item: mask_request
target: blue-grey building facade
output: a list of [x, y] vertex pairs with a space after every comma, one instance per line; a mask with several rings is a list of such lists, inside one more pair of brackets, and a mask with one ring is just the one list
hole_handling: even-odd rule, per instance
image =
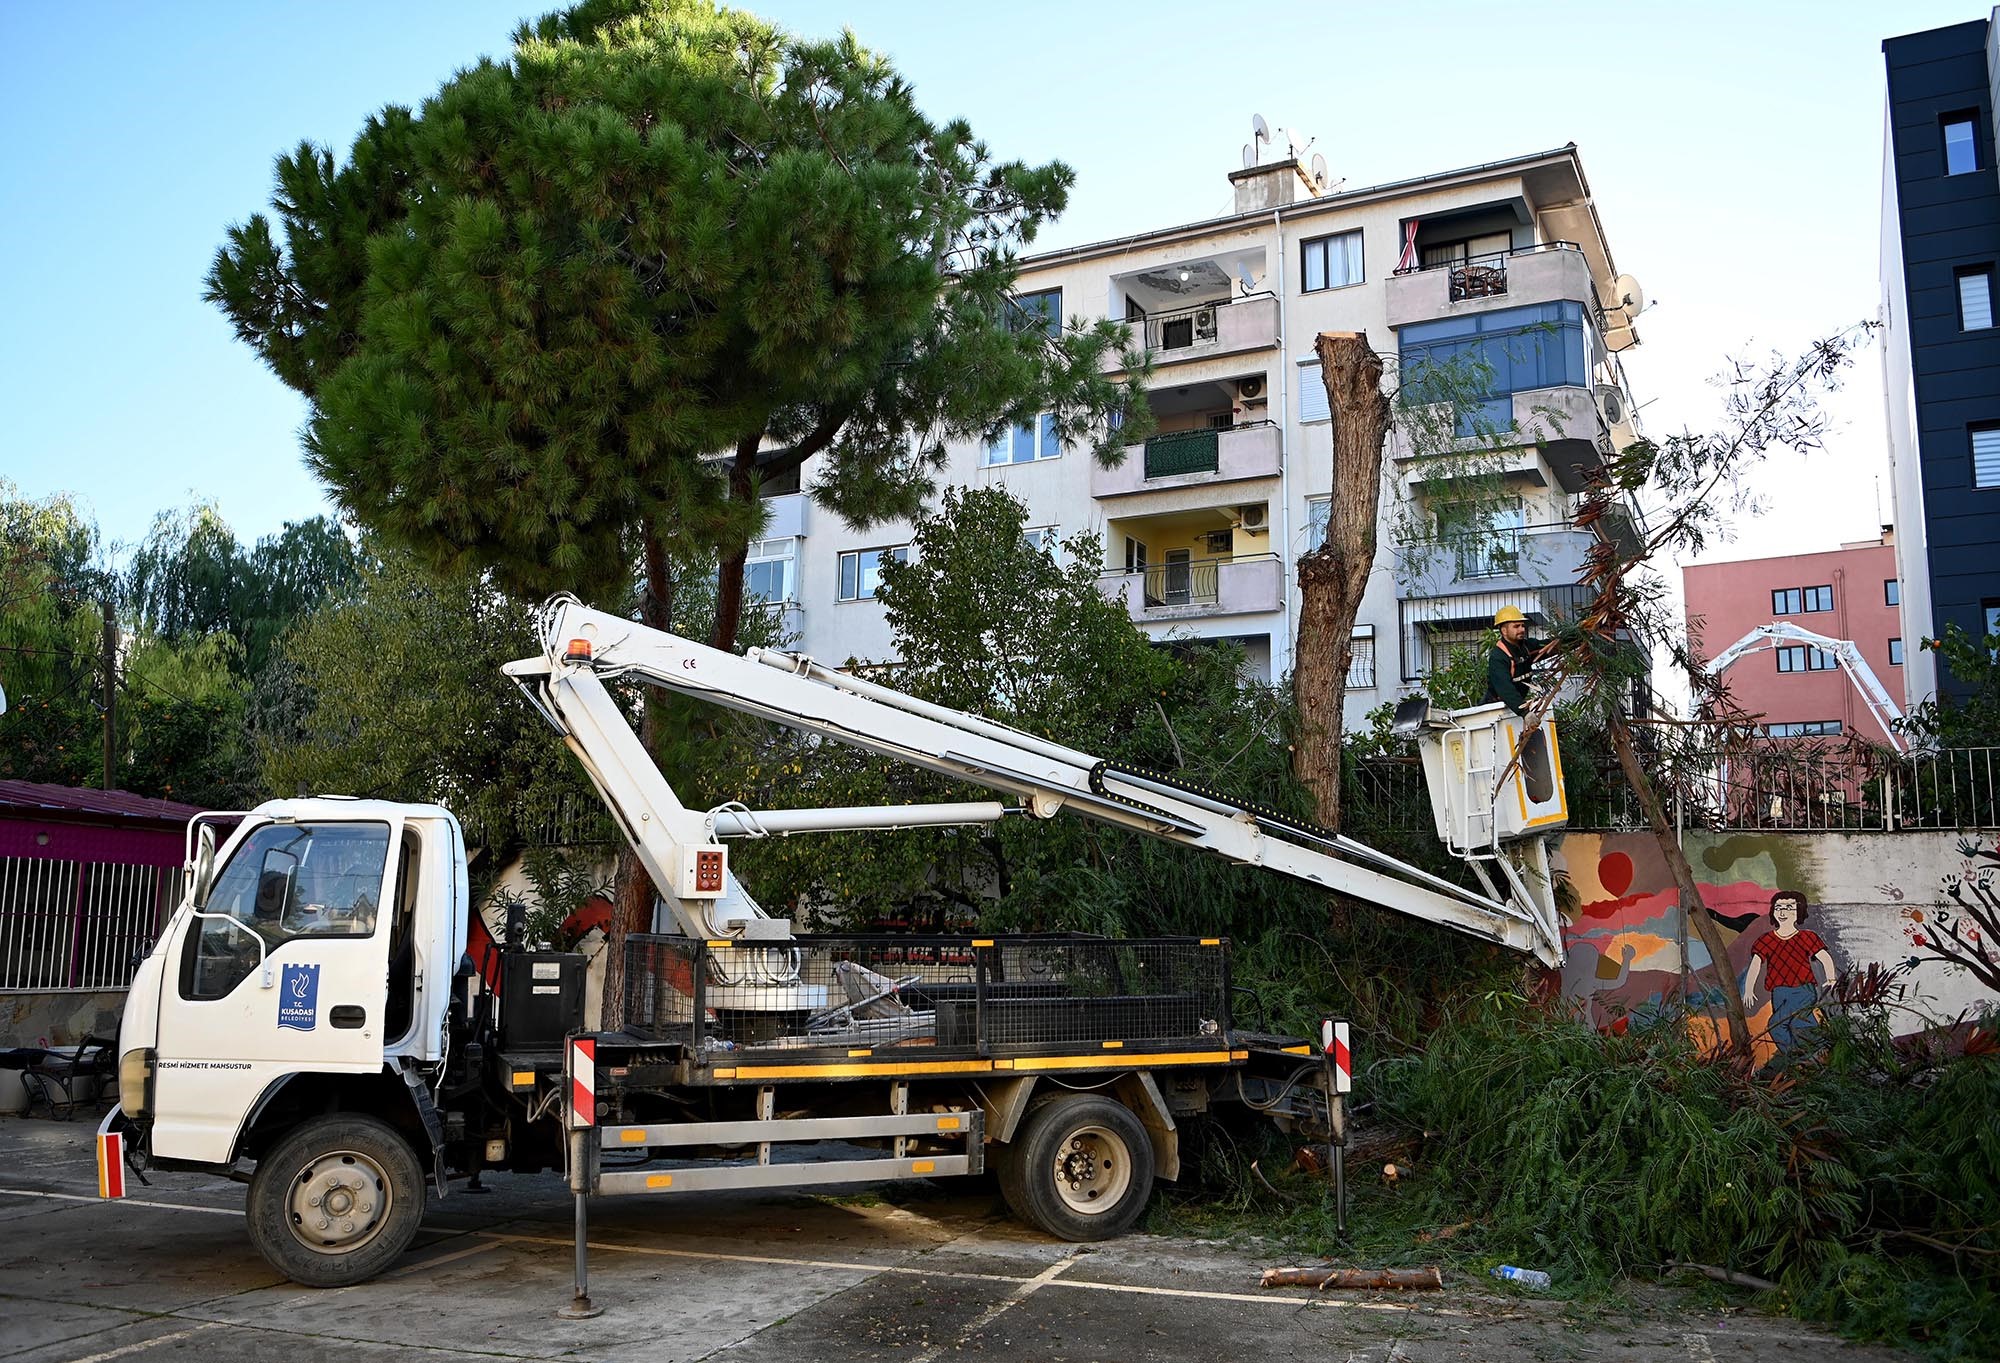
[[[1882, 313], [1885, 324], [1884, 373], [1904, 639], [1936, 638], [1952, 623], [1974, 635], [2000, 631], [2000, 332], [1994, 273], [2000, 266], [2000, 170], [1996, 170], [1996, 88], [2000, 88], [2000, 47], [1993, 18], [1888, 39], [1884, 44], [1887, 92], [1882, 208]], [[1935, 655], [1911, 647], [1905, 658], [1906, 700], [1912, 704], [1960, 685], [1937, 669]]]

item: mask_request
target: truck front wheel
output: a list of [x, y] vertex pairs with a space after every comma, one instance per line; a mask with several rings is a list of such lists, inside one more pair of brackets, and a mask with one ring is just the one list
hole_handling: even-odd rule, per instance
[[407, 1250], [422, 1220], [425, 1191], [423, 1173], [409, 1144], [388, 1125], [372, 1117], [338, 1113], [309, 1120], [283, 1137], [259, 1162], [249, 1187], [247, 1220], [251, 1239], [266, 1261], [289, 1279], [311, 1287], [340, 1287], [368, 1280], [384, 1270]]
[[1152, 1149], [1143, 1125], [1129, 1109], [1111, 1098], [1073, 1093], [1046, 1101], [1031, 1111], [1006, 1156], [1000, 1162], [1001, 1190], [1010, 1208], [1024, 1221], [1072, 1243], [1102, 1240], [1122, 1234], [1136, 1222], [1150, 1198], [1155, 1169]]

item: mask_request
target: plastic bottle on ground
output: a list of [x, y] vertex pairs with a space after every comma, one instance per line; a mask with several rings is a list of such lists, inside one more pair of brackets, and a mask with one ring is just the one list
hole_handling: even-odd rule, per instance
[[1547, 1289], [1551, 1284], [1551, 1277], [1546, 1272], [1503, 1264], [1491, 1270], [1493, 1276], [1502, 1280], [1515, 1282], [1534, 1289]]

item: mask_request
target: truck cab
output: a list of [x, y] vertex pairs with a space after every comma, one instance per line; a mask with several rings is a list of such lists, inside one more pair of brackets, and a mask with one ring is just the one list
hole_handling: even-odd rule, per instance
[[[465, 847], [457, 820], [443, 807], [336, 798], [270, 801], [243, 815], [203, 815], [189, 826], [191, 884], [133, 980], [120, 1031], [120, 1109], [133, 1150], [156, 1166], [232, 1173], [241, 1158], [266, 1166], [274, 1144], [297, 1134], [308, 1113], [367, 1110], [421, 1150], [433, 1144], [402, 1072], [437, 1067], [448, 1044], [445, 1017], [454, 971], [464, 949], [469, 910]], [[332, 1197], [353, 1214], [319, 1227], [301, 1211], [295, 1224], [333, 1243], [381, 1234], [394, 1210], [386, 1197]], [[328, 1204], [330, 1188], [297, 1198], [310, 1211]], [[421, 1174], [407, 1210], [421, 1212]], [[394, 1173], [378, 1158], [368, 1181]]]

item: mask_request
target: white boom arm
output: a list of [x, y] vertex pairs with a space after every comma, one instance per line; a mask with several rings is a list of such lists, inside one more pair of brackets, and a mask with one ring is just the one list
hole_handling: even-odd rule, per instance
[[[505, 667], [580, 760], [685, 931], [694, 936], [783, 940], [791, 925], [767, 918], [728, 874], [717, 836], [990, 822], [1012, 813], [1049, 818], [1062, 810], [1278, 872], [1560, 963], [1560, 926], [1551, 903], [1508, 902], [1475, 893], [1353, 841], [1160, 774], [1128, 769], [989, 720], [919, 700], [780, 651], [753, 649], [741, 657], [556, 597], [541, 618], [544, 654]], [[633, 678], [1017, 797], [1026, 805], [1010, 810], [998, 802], [837, 810], [749, 811], [733, 803], [705, 813], [683, 807], [606, 689], [607, 681]]]
[[1742, 639], [1725, 649], [1706, 665], [1706, 674], [1712, 678], [1743, 657], [1764, 648], [1774, 648], [1789, 644], [1801, 644], [1815, 647], [1834, 656], [1897, 752], [1905, 752], [1908, 746], [1895, 727], [1903, 715], [1859, 650], [1851, 641], [1831, 639], [1787, 622], [1775, 622], [1756, 627]]

